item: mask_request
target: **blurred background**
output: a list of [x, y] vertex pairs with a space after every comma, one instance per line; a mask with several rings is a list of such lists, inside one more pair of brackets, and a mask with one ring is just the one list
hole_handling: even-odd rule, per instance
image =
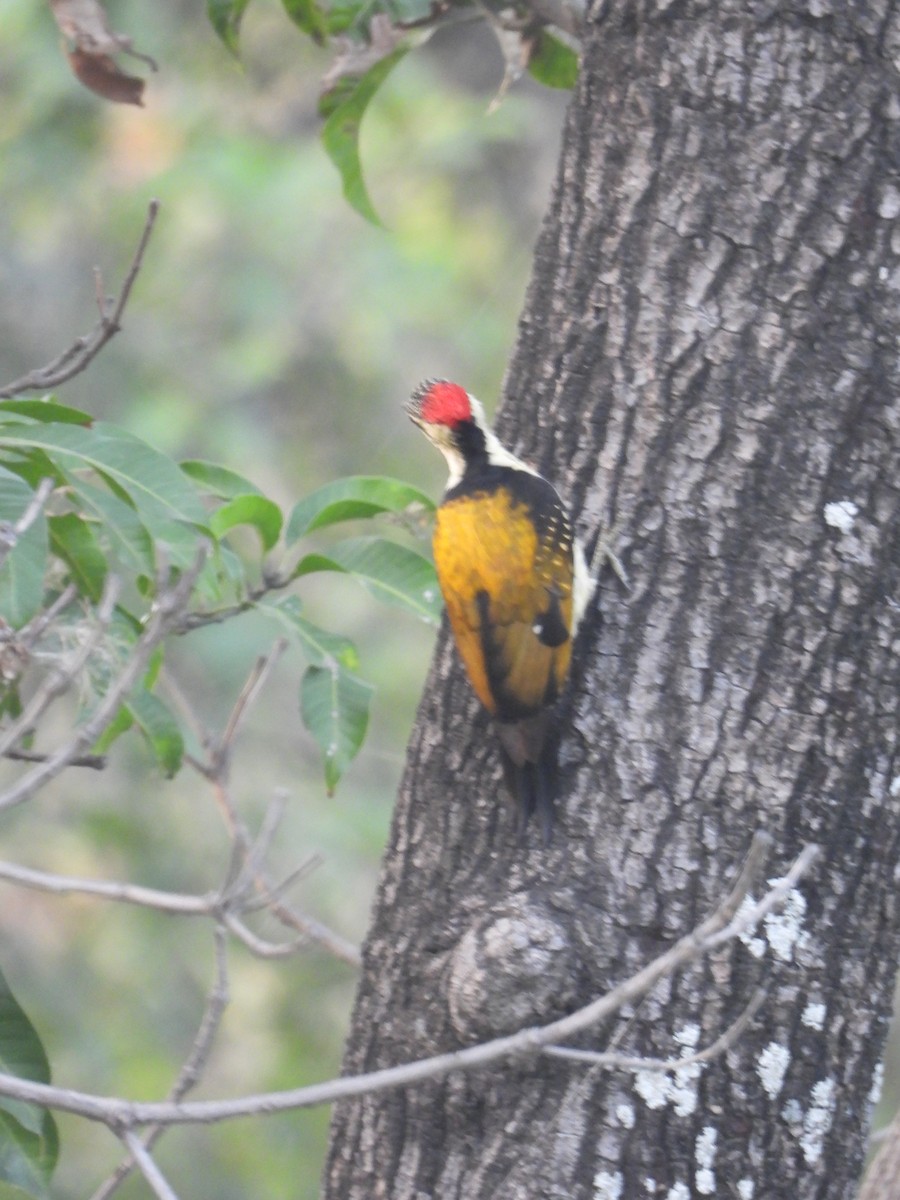
[[[106, 293], [118, 292], [153, 196], [163, 208], [121, 331], [86, 373], [60, 388], [61, 400], [118, 423], [175, 457], [211, 458], [240, 472], [285, 506], [333, 477], [355, 473], [394, 474], [439, 495], [444, 467], [406, 419], [400, 406], [416, 382], [430, 374], [458, 378], [494, 408], [529, 275], [532, 246], [549, 194], [566, 96], [525, 80], [488, 116], [504, 67], [490, 33], [477, 21], [443, 33], [399, 65], [365, 116], [361, 149], [370, 192], [387, 229], [371, 228], [343, 202], [338, 175], [318, 143], [317, 95], [329, 55], [312, 48], [275, 0], [253, 0], [244, 19], [239, 66], [214, 35], [201, 0], [109, 0], [110, 24], [161, 65], [148, 80], [144, 109], [105, 103], [71, 76], [48, 5], [30, 0], [0, 0], [0, 380], [5, 382], [51, 359], [97, 321], [94, 268], [101, 268]], [[58, 899], [0, 884], [0, 967], [46, 1044], [56, 1083], [95, 1092], [150, 1099], [164, 1097], [193, 1039], [214, 970], [209, 925], [80, 898]], [[316, 747], [300, 725], [297, 699], [302, 660], [285, 656], [235, 748], [234, 796], [253, 827], [277, 787], [292, 796], [274, 860], [284, 872], [315, 851], [325, 861], [295, 892], [296, 905], [356, 943], [362, 939], [408, 737], [435, 631], [379, 604], [351, 582], [332, 575], [303, 583], [306, 614], [356, 639], [363, 676], [378, 686], [367, 744], [331, 799], [325, 795]], [[0, 857], [49, 871], [201, 893], [220, 881], [229, 845], [210, 791], [190, 770], [166, 783], [136, 738], [124, 738], [105, 773], [71, 771], [29, 805], [4, 816]], [[335, 1075], [355, 984], [354, 969], [314, 949], [279, 963], [230, 947], [232, 1001], [199, 1096], [228, 1096], [299, 1085]], [[327, 1110], [168, 1134], [157, 1160], [186, 1198], [314, 1198], [324, 1157]], [[174, 676], [204, 722], [219, 729], [256, 657], [270, 648], [278, 631], [251, 615], [183, 638], [170, 658]], [[55, 1196], [88, 1197], [120, 1157], [106, 1130], [63, 1116]], [[146, 1195], [144, 1182], [130, 1180], [121, 1195]]]

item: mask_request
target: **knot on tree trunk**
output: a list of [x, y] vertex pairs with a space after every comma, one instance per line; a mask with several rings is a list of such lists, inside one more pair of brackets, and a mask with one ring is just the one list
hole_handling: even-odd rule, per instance
[[460, 939], [450, 957], [447, 984], [448, 1007], [454, 1030], [466, 1041], [498, 1036], [553, 1019], [569, 1010], [577, 995], [580, 959], [566, 926], [540, 901], [522, 892], [488, 914]]

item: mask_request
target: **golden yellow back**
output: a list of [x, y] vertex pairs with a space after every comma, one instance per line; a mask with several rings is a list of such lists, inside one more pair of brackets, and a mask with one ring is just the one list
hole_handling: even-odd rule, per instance
[[[468, 491], [446, 500], [437, 511], [434, 539], [435, 562], [452, 629], [473, 688], [487, 709], [502, 720], [516, 720], [535, 714], [559, 696], [568, 672], [571, 650], [573, 555], [568, 527], [558, 499], [547, 484], [556, 502], [536, 522], [534, 510], [505, 487]], [[541, 617], [549, 611], [560, 633], [556, 637], [541, 636]]]

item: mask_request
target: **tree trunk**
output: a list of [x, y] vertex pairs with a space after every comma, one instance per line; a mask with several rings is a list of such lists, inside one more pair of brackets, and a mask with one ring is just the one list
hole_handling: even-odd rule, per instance
[[535, 832], [523, 843], [504, 792], [496, 744], [443, 635], [413, 736], [373, 917], [345, 1064], [348, 1074], [394, 1064], [549, 1020], [610, 989], [696, 924], [724, 893], [757, 828], [773, 834], [772, 877], [810, 840], [824, 849], [811, 875], [761, 929], [666, 981], [619, 1021], [591, 1031], [578, 1045], [673, 1058], [714, 1041], [762, 983], [769, 997], [750, 1030], [719, 1059], [672, 1076], [621, 1074], [540, 1056], [345, 1103], [336, 1108], [324, 1195], [332, 1199], [692, 1198], [852, 1197], [858, 1179], [898, 959], [900, 603], [900, 367], [900, 101], [890, 57], [900, 50], [900, 17], [896, 1], [801, 0], [787, 5], [761, 0], [595, 0], [581, 77], [566, 125], [561, 165], [505, 390], [500, 435], [562, 487], [585, 533], [614, 521], [632, 585], [627, 595], [608, 571], [578, 659], [563, 745], [558, 828], [548, 848]]

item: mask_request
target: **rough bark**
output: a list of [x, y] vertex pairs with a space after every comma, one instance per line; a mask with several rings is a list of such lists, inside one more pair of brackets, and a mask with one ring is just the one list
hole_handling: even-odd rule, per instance
[[757, 827], [774, 835], [773, 876], [809, 840], [824, 848], [813, 874], [758, 934], [668, 981], [624, 1020], [579, 1043], [665, 1057], [714, 1040], [762, 982], [769, 997], [753, 1028], [719, 1060], [665, 1082], [541, 1058], [340, 1105], [334, 1115], [326, 1197], [525, 1198], [852, 1197], [858, 1177], [898, 960], [900, 544], [900, 367], [900, 100], [890, 58], [900, 50], [898, 3], [601, 0], [592, 11], [583, 69], [565, 129], [561, 165], [505, 390], [499, 431], [570, 496], [584, 532], [615, 519], [633, 588], [626, 596], [610, 574], [580, 652], [564, 744], [559, 828], [550, 847], [520, 839], [503, 794], [497, 748], [443, 636], [413, 736], [375, 908], [344, 1070], [375, 1069], [552, 1018], [616, 984], [697, 922], [718, 900]]

